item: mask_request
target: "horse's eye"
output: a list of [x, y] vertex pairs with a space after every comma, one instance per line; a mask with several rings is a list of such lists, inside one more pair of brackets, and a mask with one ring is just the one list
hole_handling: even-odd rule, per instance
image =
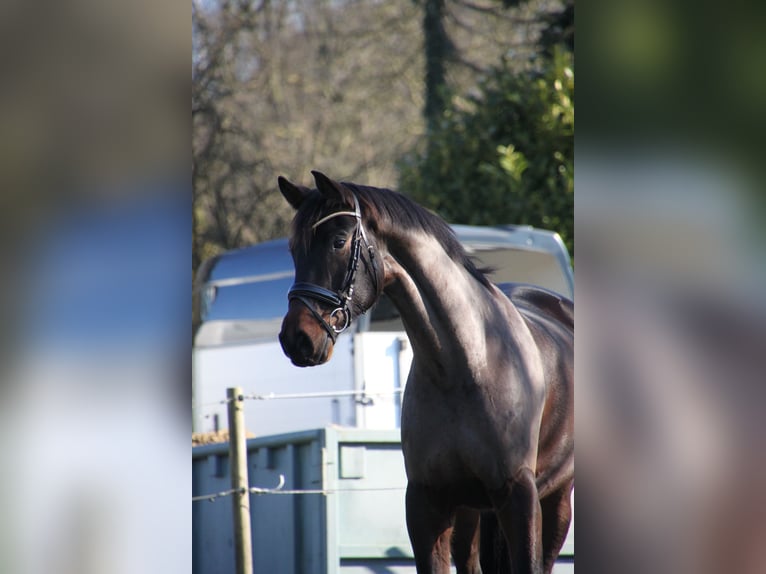
[[336, 249], [342, 249], [345, 245], [346, 241], [346, 237], [344, 236], [339, 236], [334, 239], [333, 244], [333, 248]]

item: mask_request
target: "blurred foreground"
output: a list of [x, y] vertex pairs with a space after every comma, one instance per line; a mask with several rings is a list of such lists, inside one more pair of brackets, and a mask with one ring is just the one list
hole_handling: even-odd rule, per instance
[[578, 248], [577, 269], [576, 405], [578, 566], [589, 572], [757, 573], [766, 568], [766, 496], [761, 486], [766, 483], [766, 389], [763, 366], [766, 355], [766, 308], [762, 238], [757, 236], [743, 181], [724, 166], [700, 157], [689, 159], [665, 150], [663, 154], [630, 156], [578, 154], [576, 219]]
[[760, 72], [766, 60], [766, 39], [755, 22], [763, 22], [763, 7], [753, 2], [727, 7], [712, 3], [631, 1], [578, 6], [579, 23], [576, 164], [576, 288], [578, 327], [576, 338], [577, 389], [576, 394], [578, 568], [585, 572], [718, 573], [766, 572], [766, 374], [766, 269], [762, 172], [766, 85]]
[[61, 213], [56, 225], [20, 252], [26, 267], [13, 301], [17, 318], [0, 389], [0, 433], [4, 455], [0, 554], [5, 562], [1, 571], [28, 573], [188, 572], [191, 554], [190, 521], [189, 406], [191, 402], [188, 322], [191, 298], [188, 289], [188, 193], [161, 187], [154, 195], [84, 206], [72, 213]]
[[0, 335], [0, 440], [3, 452], [0, 530], [0, 573], [185, 573], [191, 570], [191, 491], [188, 437], [189, 429], [190, 183], [188, 172], [189, 7], [181, 2], [104, 3], [87, 1], [75, 3], [13, 3], [3, 7], [3, 86], [0, 90], [0, 181], [1, 192], [0, 259], [3, 269]]

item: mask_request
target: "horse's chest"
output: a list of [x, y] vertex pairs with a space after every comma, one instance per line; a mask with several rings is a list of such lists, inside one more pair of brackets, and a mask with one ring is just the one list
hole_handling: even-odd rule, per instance
[[440, 483], [446, 484], [477, 479], [486, 484], [496, 483], [512, 475], [520, 465], [534, 465], [537, 438], [532, 432], [538, 425], [530, 424], [539, 408], [520, 408], [520, 401], [530, 402], [528, 397], [506, 393], [491, 394], [467, 387], [446, 392], [431, 385], [412, 386], [408, 383], [402, 411], [402, 443], [408, 480], [430, 484]]
[[473, 480], [479, 475], [489, 471], [483, 461], [496, 460], [490, 453], [497, 448], [497, 438], [489, 436], [485, 425], [464, 416], [468, 412], [478, 412], [478, 407], [468, 404], [460, 405], [431, 397], [407, 396], [404, 403], [402, 417], [402, 443], [408, 480], [432, 484], [439, 481], [450, 482]]
[[437, 426], [421, 421], [414, 420], [409, 423], [403, 417], [402, 426], [402, 442], [408, 478], [417, 481], [429, 476], [429, 482], [435, 477], [453, 477], [464, 474], [467, 466], [464, 462], [462, 454], [466, 450], [463, 445], [464, 441], [455, 427], [447, 425]]

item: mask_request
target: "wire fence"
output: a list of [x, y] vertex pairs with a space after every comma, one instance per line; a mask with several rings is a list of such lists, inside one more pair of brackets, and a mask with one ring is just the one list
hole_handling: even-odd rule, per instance
[[[239, 395], [236, 400], [250, 400], [263, 401], [293, 399], [304, 399], [319, 398], [354, 397], [359, 396], [364, 397], [378, 397], [395, 395], [400, 393], [404, 390], [401, 386], [391, 389], [378, 391], [364, 390], [324, 391], [302, 393], [295, 393], [277, 394], [272, 392], [265, 394], [252, 393]], [[216, 401], [194, 405], [192, 407], [198, 409], [229, 404], [232, 399], [227, 398]]]
[[211, 494], [192, 497], [192, 502], [208, 501], [212, 502], [220, 498], [224, 498], [236, 494], [277, 495], [304, 495], [308, 494], [321, 495], [326, 495], [344, 492], [366, 492], [389, 491], [403, 491], [407, 487], [379, 487], [357, 488], [315, 489], [284, 489], [285, 479], [284, 475], [279, 474], [279, 483], [276, 487], [270, 488], [254, 487], [238, 489], [231, 489]]

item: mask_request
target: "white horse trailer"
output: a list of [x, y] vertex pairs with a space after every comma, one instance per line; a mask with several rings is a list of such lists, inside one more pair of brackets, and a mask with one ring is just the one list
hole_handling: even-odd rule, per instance
[[[225, 427], [226, 406], [221, 403], [227, 387], [241, 386], [248, 394], [261, 396], [306, 395], [332, 392], [349, 394], [290, 400], [252, 400], [247, 402], [245, 413], [249, 431], [258, 436], [319, 428], [329, 425], [370, 429], [394, 429], [399, 427], [400, 390], [405, 383], [412, 355], [397, 311], [386, 297], [338, 338], [331, 360], [322, 366], [302, 369], [293, 366], [282, 351], [277, 338], [282, 318], [287, 309], [287, 291], [293, 281], [293, 266], [285, 238], [226, 253], [205, 263], [198, 278], [201, 323], [194, 337], [193, 360], [193, 429], [200, 433]], [[490, 278], [495, 282], [521, 282], [539, 285], [572, 298], [573, 278], [569, 256], [559, 236], [551, 232], [520, 226], [486, 227], [455, 226], [454, 230], [461, 242], [480, 264], [494, 270]]]

